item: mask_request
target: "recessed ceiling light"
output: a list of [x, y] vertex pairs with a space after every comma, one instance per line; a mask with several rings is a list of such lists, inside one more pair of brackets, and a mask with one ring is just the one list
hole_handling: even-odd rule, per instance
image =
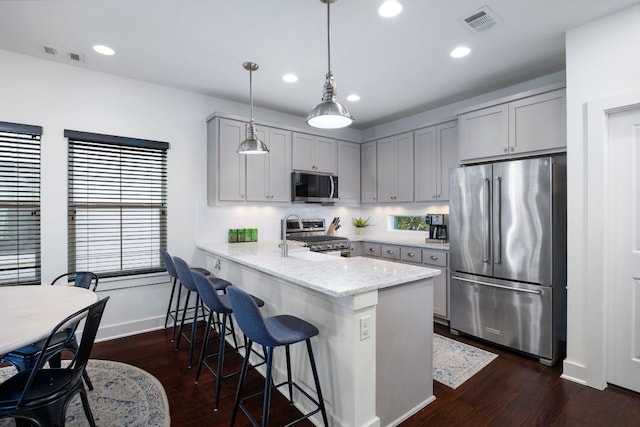
[[388, 18], [394, 17], [400, 14], [402, 10], [402, 5], [399, 1], [395, 0], [387, 0], [378, 8], [378, 14], [383, 17]]
[[286, 73], [288, 74], [283, 75], [282, 80], [286, 82], [291, 83], [295, 82], [299, 79], [298, 78], [295, 74], [290, 73]]
[[111, 56], [116, 54], [115, 50], [107, 46], [103, 45], [94, 45], [93, 47], [94, 51], [103, 55]]
[[351, 94], [346, 97], [346, 100], [351, 102], [355, 102], [360, 100], [360, 96], [356, 94]]
[[458, 47], [457, 47], [451, 51], [450, 56], [454, 58], [461, 58], [466, 56], [470, 54], [471, 51], [469, 47], [464, 46], [460, 46]]

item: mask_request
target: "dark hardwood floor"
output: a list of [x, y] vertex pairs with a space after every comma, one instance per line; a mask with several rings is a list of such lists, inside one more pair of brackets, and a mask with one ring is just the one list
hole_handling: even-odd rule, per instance
[[[640, 398], [638, 394], [614, 387], [601, 391], [561, 379], [561, 364], [547, 368], [533, 359], [467, 338], [451, 336], [445, 326], [435, 324], [435, 332], [499, 354], [492, 363], [455, 390], [434, 381], [435, 401], [403, 423], [403, 427], [428, 426], [640, 426]], [[116, 360], [137, 366], [156, 376], [164, 386], [169, 399], [173, 426], [228, 426], [238, 378], [223, 381], [219, 412], [213, 412], [214, 388], [214, 376], [204, 369], [199, 384], [194, 384], [196, 368], [187, 369], [188, 343], [183, 342], [179, 351], [175, 351], [169, 331], [152, 332], [96, 344], [92, 353], [93, 358]], [[271, 425], [280, 426], [297, 417], [299, 413], [278, 393], [274, 393], [271, 409]], [[248, 377], [249, 390], [260, 390], [264, 379], [253, 370]], [[224, 360], [229, 371], [240, 368], [241, 358], [229, 352]], [[251, 425], [240, 412], [235, 426]], [[261, 402], [259, 397], [255, 403], [255, 416], [259, 419]], [[216, 340], [210, 340], [211, 353]], [[308, 421], [298, 425], [311, 425]]]

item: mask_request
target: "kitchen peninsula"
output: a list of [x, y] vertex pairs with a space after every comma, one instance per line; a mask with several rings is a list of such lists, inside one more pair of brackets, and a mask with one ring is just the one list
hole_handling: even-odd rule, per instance
[[[433, 280], [441, 272], [424, 267], [362, 257], [343, 258], [311, 252], [290, 243], [289, 257], [281, 257], [277, 241], [234, 244], [202, 242], [197, 245], [206, 254], [208, 270], [266, 301], [263, 315], [290, 314], [299, 316], [319, 327], [320, 334], [312, 340], [331, 426], [384, 426], [397, 424], [434, 400], [432, 378]], [[313, 383], [304, 346], [292, 346], [293, 374], [299, 383], [310, 392]], [[275, 354], [274, 378], [276, 382], [285, 377], [283, 355]], [[306, 404], [305, 399], [293, 397], [297, 406]], [[317, 425], [321, 424], [318, 419], [313, 419]]]

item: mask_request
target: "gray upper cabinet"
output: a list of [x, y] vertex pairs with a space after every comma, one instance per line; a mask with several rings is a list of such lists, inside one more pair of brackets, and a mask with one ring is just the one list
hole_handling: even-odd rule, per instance
[[446, 123], [428, 127], [414, 132], [414, 144], [415, 156], [414, 160], [415, 180], [415, 202], [436, 201], [449, 201], [449, 170], [458, 166], [458, 144], [457, 121], [451, 121]]
[[290, 202], [290, 170], [288, 166], [291, 161], [291, 132], [269, 127], [257, 126], [257, 136], [266, 143], [270, 150], [269, 154], [261, 155], [243, 155], [236, 153], [237, 147], [246, 137], [246, 123], [241, 121], [223, 118], [214, 118], [208, 122], [208, 204], [214, 204], [218, 201], [225, 202]]
[[409, 132], [403, 134], [397, 135], [377, 141], [377, 174], [378, 202], [382, 203], [397, 202], [412, 202], [414, 198], [414, 155], [413, 132]]
[[246, 137], [246, 124], [238, 121], [220, 118], [209, 122], [210, 127], [209, 131], [214, 133], [216, 145], [209, 144], [209, 155], [211, 159], [211, 151], [217, 149], [217, 161], [209, 168], [208, 173], [217, 173], [217, 177], [210, 178], [217, 178], [217, 190], [218, 200], [223, 201], [245, 201], [246, 197], [246, 164], [245, 157], [236, 153], [238, 146]]
[[473, 163], [481, 160], [517, 157], [533, 154], [544, 154], [566, 150], [566, 92], [564, 88], [520, 99], [515, 101], [461, 114], [458, 119], [459, 125], [459, 155], [461, 163]]
[[342, 141], [338, 141], [338, 189], [339, 201], [345, 203], [353, 203], [358, 204], [360, 201], [360, 146], [359, 144]]
[[361, 144], [361, 201], [363, 204], [368, 203], [377, 203], [377, 145], [376, 141]]
[[337, 140], [323, 137], [300, 133], [293, 133], [292, 162], [292, 169], [296, 170], [332, 174], [337, 174], [337, 167], [338, 147]]
[[291, 156], [291, 132], [279, 129], [264, 127], [257, 127], [258, 137], [266, 143], [269, 149], [269, 153], [265, 155], [246, 155], [246, 177], [247, 185], [246, 190], [246, 201], [273, 202], [290, 202], [290, 170], [288, 166]]

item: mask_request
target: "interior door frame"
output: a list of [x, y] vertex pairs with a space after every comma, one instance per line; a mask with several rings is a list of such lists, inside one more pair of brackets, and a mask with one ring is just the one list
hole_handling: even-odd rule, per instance
[[[612, 214], [610, 210], [610, 195], [607, 189], [610, 183], [608, 177], [609, 148], [608, 121], [611, 114], [631, 109], [640, 108], [640, 91], [603, 98], [587, 103], [587, 133], [586, 168], [584, 176], [586, 183], [586, 237], [586, 256], [587, 264], [584, 268], [586, 280], [585, 306], [581, 307], [586, 323], [586, 329], [589, 333], [586, 339], [587, 384], [599, 389], [604, 389], [607, 385], [607, 341], [609, 328], [608, 305], [608, 279], [612, 267], [608, 237], [609, 233], [608, 224]], [[570, 288], [567, 296], [571, 298]], [[578, 283], [571, 286], [580, 286]]]

